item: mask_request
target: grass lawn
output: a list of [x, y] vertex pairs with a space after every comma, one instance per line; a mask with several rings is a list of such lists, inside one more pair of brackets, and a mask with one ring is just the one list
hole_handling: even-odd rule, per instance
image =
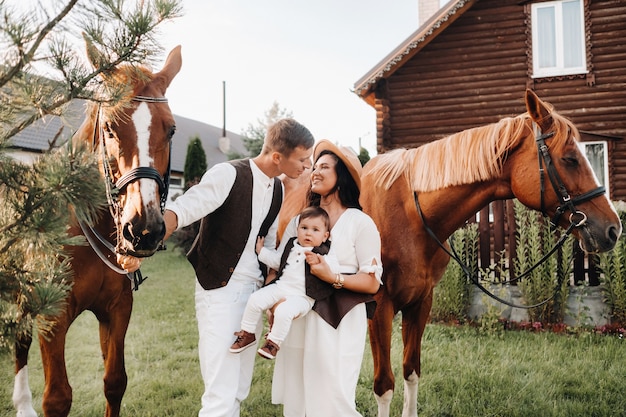
[[[566, 336], [549, 333], [507, 332], [500, 334], [483, 334], [472, 328], [430, 324], [424, 336], [418, 410], [422, 416], [626, 416], [626, 341], [618, 338], [584, 333]], [[197, 360], [197, 338], [193, 299], [194, 275], [186, 260], [171, 248], [146, 261], [141, 271], [149, 278], [135, 294], [134, 310], [126, 340], [126, 360], [129, 383], [123, 402], [122, 416], [131, 417], [196, 416], [203, 387]], [[70, 330], [66, 352], [70, 382], [75, 390], [71, 417], [101, 417], [104, 413], [104, 398], [102, 392], [102, 364], [98, 341], [97, 322], [93, 314], [86, 312], [78, 318]], [[259, 359], [256, 363], [252, 392], [242, 406], [242, 416], [273, 417], [281, 415], [281, 407], [269, 404], [273, 362]], [[365, 416], [377, 416], [376, 404], [372, 391], [373, 369], [369, 346], [364, 346], [366, 353], [357, 394], [358, 409]], [[0, 355], [0, 416], [15, 416], [12, 406], [13, 363], [9, 355]], [[401, 416], [402, 396], [400, 321], [395, 321], [393, 355], [398, 384], [392, 405], [392, 416]], [[43, 378], [38, 346], [34, 343], [30, 358], [30, 379], [36, 410], [41, 413]]]

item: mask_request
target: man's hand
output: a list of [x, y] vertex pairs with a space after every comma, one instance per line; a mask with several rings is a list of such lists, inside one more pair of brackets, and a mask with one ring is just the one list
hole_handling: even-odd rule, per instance
[[117, 262], [122, 268], [128, 272], [134, 272], [140, 268], [142, 260], [139, 258], [127, 255], [123, 255], [117, 254]]

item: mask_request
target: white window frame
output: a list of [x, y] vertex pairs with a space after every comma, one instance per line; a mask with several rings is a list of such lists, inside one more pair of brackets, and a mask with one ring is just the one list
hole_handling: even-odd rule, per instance
[[[558, 0], [556, 1], [534, 3], [531, 8], [532, 30], [533, 78], [582, 74], [587, 74], [586, 38], [585, 27], [584, 0]], [[580, 16], [580, 36], [578, 48], [582, 58], [580, 65], [575, 67], [566, 67], [564, 62], [566, 51], [564, 46], [563, 13], [563, 3], [578, 3]], [[553, 8], [554, 12], [555, 46], [554, 44], [556, 62], [554, 66], [548, 67], [540, 67], [539, 58], [541, 55], [539, 51], [541, 46], [539, 39], [543, 37], [540, 33], [540, 27], [538, 17], [539, 10]]]
[[587, 152], [586, 150], [588, 146], [595, 145], [603, 145], [603, 162], [602, 160], [603, 168], [603, 178], [599, 177], [598, 174], [592, 164], [592, 168], [597, 178], [601, 185], [605, 186], [607, 192], [607, 196], [611, 197], [610, 196], [609, 178], [608, 155], [608, 143], [605, 141], [589, 141], [585, 142], [578, 142], [579, 147], [588, 159]]

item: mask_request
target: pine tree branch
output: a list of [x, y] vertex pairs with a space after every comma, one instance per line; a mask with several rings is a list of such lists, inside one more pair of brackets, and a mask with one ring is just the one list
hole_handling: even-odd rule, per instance
[[8, 70], [0, 79], [0, 87], [5, 85], [20, 73], [27, 64], [31, 62], [36, 51], [37, 51], [41, 44], [52, 30], [72, 9], [79, 0], [70, 0], [64, 9], [54, 18], [43, 27], [36, 38], [28, 52], [24, 53], [21, 42], [17, 44], [20, 58], [17, 64]]

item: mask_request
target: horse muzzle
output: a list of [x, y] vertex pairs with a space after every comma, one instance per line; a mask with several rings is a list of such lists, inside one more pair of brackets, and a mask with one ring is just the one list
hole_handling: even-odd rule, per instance
[[126, 222], [122, 228], [122, 234], [123, 238], [118, 244], [117, 252], [121, 254], [129, 255], [137, 257], [147, 257], [152, 256], [155, 252], [163, 247], [163, 239], [165, 235], [165, 223], [161, 217], [158, 221], [152, 222], [149, 226], [144, 222]]
[[575, 229], [573, 233], [578, 239], [581, 249], [587, 253], [601, 253], [610, 251], [614, 248], [622, 232], [622, 227], [621, 223], [608, 223], [598, 224], [592, 221], [588, 221], [583, 225]]

